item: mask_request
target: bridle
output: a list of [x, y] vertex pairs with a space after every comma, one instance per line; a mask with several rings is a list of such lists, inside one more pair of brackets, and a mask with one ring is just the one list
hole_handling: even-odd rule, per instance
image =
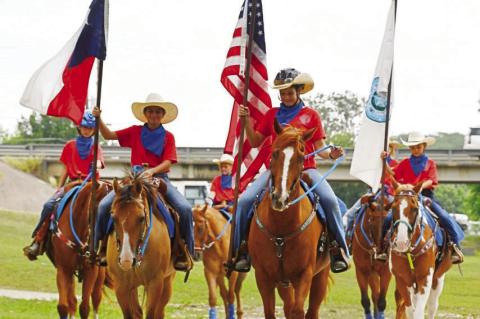
[[203, 235], [201, 240], [200, 243], [200, 247], [196, 249], [199, 250], [204, 251], [210, 248], [218, 241], [224, 236], [228, 228], [228, 227], [232, 220], [232, 215], [229, 215], [229, 217], [227, 221], [219, 234], [212, 239], [208, 242], [207, 241], [209, 238], [209, 229], [210, 229], [209, 225], [208, 220], [205, 215], [202, 225], [203, 224], [201, 235]]

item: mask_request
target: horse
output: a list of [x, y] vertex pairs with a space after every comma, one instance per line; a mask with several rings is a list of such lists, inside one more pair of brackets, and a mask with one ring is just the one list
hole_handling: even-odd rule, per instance
[[[323, 244], [319, 246], [319, 241], [327, 229], [316, 216], [316, 212], [309, 199], [305, 197], [293, 205], [289, 200], [297, 199], [304, 193], [300, 183], [303, 169], [304, 153], [304, 143], [314, 134], [315, 128], [303, 132], [287, 125], [284, 129], [276, 122], [275, 129], [277, 136], [272, 145], [271, 164], [271, 184], [269, 193], [265, 195], [254, 210], [254, 219], [250, 225], [248, 237], [248, 247], [251, 257], [252, 265], [255, 269], [256, 282], [262, 298], [265, 318], [270, 319], [275, 318], [275, 287], [284, 303], [283, 308], [286, 318], [318, 318], [320, 305], [326, 297], [329, 279], [329, 257]], [[309, 293], [309, 304], [306, 316], [304, 310], [304, 302]], [[303, 175], [304, 180], [309, 176]]]
[[[419, 203], [418, 195], [422, 187], [422, 182], [415, 185], [402, 185], [394, 181], [395, 199], [392, 205], [393, 220], [390, 232], [390, 259], [391, 269], [396, 281], [395, 297], [397, 306], [396, 319], [407, 318], [424, 318], [425, 308], [428, 304], [428, 318], [434, 318], [438, 307], [438, 303], [444, 284], [445, 275], [452, 265], [450, 256], [451, 252], [445, 247], [437, 247], [434, 236], [434, 232], [427, 223], [425, 213]], [[438, 261], [436, 257], [440, 249], [443, 257]]]
[[[82, 299], [79, 309], [80, 317], [84, 319], [88, 318], [90, 310], [89, 300], [92, 299], [94, 317], [98, 319], [98, 311], [102, 296], [103, 286], [105, 278], [105, 269], [93, 264], [89, 257], [87, 249], [89, 236], [92, 232], [89, 226], [89, 210], [91, 202], [91, 192], [92, 182], [81, 184], [77, 182], [71, 182], [64, 187], [66, 195], [75, 187], [79, 190], [72, 196], [65, 198], [66, 203], [59, 218], [55, 220], [55, 230], [49, 234], [46, 249], [46, 253], [56, 268], [56, 278], [59, 295], [57, 308], [60, 318], [73, 318], [76, 312], [77, 304], [74, 275], [78, 275], [79, 281], [83, 279], [82, 288]], [[110, 184], [99, 181], [96, 196], [97, 204], [108, 192]]]
[[[376, 259], [378, 249], [381, 249], [383, 240], [383, 221], [388, 213], [388, 201], [384, 201], [383, 210], [379, 202], [381, 200], [373, 194], [362, 195], [361, 202], [362, 206], [365, 211], [359, 215], [354, 229], [352, 247], [353, 259], [355, 267], [357, 281], [361, 294], [361, 303], [364, 310], [365, 319], [383, 319], [386, 306], [386, 296], [391, 278], [391, 274], [388, 261], [380, 261]], [[372, 317], [368, 292], [369, 286], [371, 291], [371, 297], [374, 308], [374, 317]]]
[[138, 300], [138, 288], [141, 284], [145, 287], [146, 301], [146, 319], [161, 319], [165, 317], [165, 308], [172, 294], [175, 271], [173, 265], [170, 239], [166, 223], [157, 208], [156, 202], [158, 193], [165, 193], [165, 184], [161, 183], [158, 192], [155, 186], [144, 179], [141, 174], [133, 177], [131, 183], [121, 186], [115, 178], [114, 183], [115, 197], [112, 204], [111, 214], [115, 230], [109, 235], [107, 245], [107, 269], [113, 280], [116, 297], [125, 318], [137, 319], [143, 317], [143, 311]]
[[224, 279], [226, 275], [224, 264], [228, 258], [229, 241], [231, 229], [230, 220], [226, 220], [219, 211], [207, 205], [203, 207], [197, 205], [193, 209], [195, 252], [202, 252], [202, 259], [204, 267], [204, 273], [209, 292], [209, 302], [210, 310], [209, 319], [216, 318], [216, 288], [220, 287], [220, 293], [224, 303], [226, 318], [230, 319], [234, 318], [234, 304], [236, 296], [237, 308], [237, 318], [241, 319], [243, 315], [240, 296], [241, 287], [246, 275], [245, 273], [232, 272], [228, 281], [228, 290], [225, 284]]

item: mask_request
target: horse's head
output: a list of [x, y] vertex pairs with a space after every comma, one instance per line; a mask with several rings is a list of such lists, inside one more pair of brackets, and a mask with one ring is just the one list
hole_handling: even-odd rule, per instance
[[204, 245], [207, 241], [208, 235], [207, 212], [208, 206], [206, 203], [205, 206], [196, 206], [192, 209], [194, 226], [194, 235], [195, 251], [200, 253], [203, 249]]
[[282, 128], [275, 119], [275, 129], [277, 136], [272, 146], [272, 151], [270, 167], [271, 171], [271, 188], [270, 193], [272, 204], [272, 208], [276, 211], [284, 211], [288, 206], [290, 194], [294, 191], [299, 184], [299, 180], [303, 170], [305, 142], [312, 137], [315, 130], [314, 128], [304, 132], [290, 126]]
[[395, 180], [393, 184], [395, 191], [395, 198], [392, 207], [393, 220], [392, 229], [392, 249], [398, 252], [403, 253], [407, 252], [411, 245], [412, 234], [420, 222], [419, 219], [421, 215], [419, 211], [418, 194], [420, 191], [423, 183], [419, 183], [415, 186], [398, 184]]
[[114, 224], [117, 246], [119, 250], [119, 265], [124, 270], [129, 270], [136, 264], [136, 252], [143, 239], [147, 222], [149, 206], [144, 182], [141, 177], [135, 177], [130, 183], [122, 187], [115, 179], [114, 182], [114, 190], [116, 195], [112, 204], [112, 216]]
[[383, 208], [381, 204], [381, 197], [379, 197], [374, 194], [367, 194], [361, 197], [361, 204], [366, 206], [365, 216], [366, 220], [366, 225], [368, 225], [369, 232], [378, 247], [381, 247], [381, 239], [382, 241], [381, 231], [383, 228], [383, 220], [387, 215], [390, 209], [390, 203], [385, 195], [383, 206]]

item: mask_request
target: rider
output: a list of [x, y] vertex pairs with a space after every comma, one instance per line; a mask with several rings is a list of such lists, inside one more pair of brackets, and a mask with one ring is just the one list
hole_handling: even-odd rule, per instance
[[212, 207], [218, 210], [223, 209], [231, 205], [232, 205], [234, 197], [234, 191], [232, 187], [232, 167], [234, 159], [230, 154], [224, 154], [218, 159], [214, 159], [213, 162], [218, 164], [221, 175], [216, 176], [211, 183], [210, 196], [213, 200]]
[[[67, 142], [64, 147], [60, 157], [60, 161], [63, 165], [57, 189], [53, 196], [44, 204], [39, 221], [32, 234], [33, 240], [32, 244], [23, 249], [25, 255], [31, 260], [35, 260], [39, 254], [43, 253], [44, 238], [48, 230], [49, 222], [47, 218], [52, 212], [57, 202], [59, 202], [65, 194], [63, 186], [66, 184], [67, 178], [71, 181], [80, 180], [84, 180], [90, 172], [93, 159], [93, 137], [95, 125], [95, 118], [90, 112], [86, 111], [79, 126], [77, 126], [78, 136], [74, 139]], [[100, 169], [104, 167], [103, 153], [100, 145], [98, 148], [98, 161], [97, 165]]]
[[[312, 138], [305, 142], [305, 154], [310, 153], [325, 146], [325, 135], [319, 114], [311, 108], [304, 105], [300, 95], [308, 92], [314, 87], [313, 79], [307, 74], [292, 68], [280, 70], [275, 78], [273, 88], [279, 90], [280, 107], [270, 109], [265, 115], [258, 127], [254, 129], [250, 120], [248, 107], [241, 105], [239, 113], [245, 120], [246, 135], [252, 147], [258, 147], [267, 137], [275, 135], [274, 126], [275, 118], [281, 126], [289, 125], [304, 130], [316, 128]], [[333, 272], [341, 272], [347, 270], [349, 266], [349, 260], [340, 211], [336, 196], [326, 180], [313, 189], [326, 213], [328, 230], [332, 237], [330, 250], [331, 260], [331, 267]], [[267, 187], [267, 183], [270, 176], [270, 171], [266, 171], [255, 180], [240, 197], [236, 214], [236, 223], [238, 227], [235, 232], [235, 246], [239, 247], [234, 265], [235, 271], [244, 272], [250, 270], [250, 259], [247, 253], [246, 233], [249, 223], [248, 214], [260, 192]], [[315, 184], [323, 177], [316, 169], [315, 159], [312, 155], [304, 160], [304, 170]], [[336, 159], [343, 155], [343, 148], [335, 147], [319, 153], [320, 157], [326, 159]]]
[[[431, 210], [438, 216], [438, 220], [440, 224], [446, 231], [450, 240], [448, 244], [451, 250], [451, 261], [455, 264], [462, 263], [464, 258], [460, 248], [460, 243], [464, 236], [463, 230], [460, 227], [447, 211], [443, 209], [434, 195], [434, 190], [438, 183], [437, 169], [435, 161], [429, 158], [425, 153], [425, 149], [436, 142], [433, 137], [426, 137], [422, 134], [418, 132], [410, 132], [406, 141], [402, 140], [402, 143], [410, 149], [411, 156], [402, 160], [398, 165], [389, 171], [399, 183], [406, 184], [415, 185], [422, 182], [421, 194], [428, 199]], [[386, 223], [391, 222], [392, 218], [391, 213], [384, 222]], [[387, 154], [382, 154], [382, 157], [387, 156]]]
[[[177, 156], [174, 135], [165, 129], [163, 124], [169, 123], [176, 119], [178, 111], [177, 106], [170, 102], [164, 101], [160, 95], [152, 93], [147, 96], [146, 102], [137, 102], [132, 104], [133, 115], [145, 125], [134, 125], [121, 130], [113, 131], [108, 128], [100, 117], [100, 109], [94, 108], [93, 114], [99, 118], [100, 132], [106, 140], [119, 140], [120, 146], [131, 148], [131, 168], [142, 166], [148, 167], [143, 173], [144, 177], [151, 179], [155, 177], [161, 178], [167, 184], [166, 198], [179, 214], [180, 237], [185, 241], [185, 245], [180, 245], [181, 250], [174, 258], [174, 266], [177, 270], [188, 271], [192, 265], [190, 257], [194, 250], [192, 211], [192, 207], [182, 194], [172, 185], [167, 175], [172, 165], [177, 163]], [[111, 206], [116, 193], [112, 191], [100, 202], [95, 231], [95, 248], [98, 249], [100, 240], [104, 240], [100, 252], [100, 259], [104, 259], [107, 226], [110, 216]]]

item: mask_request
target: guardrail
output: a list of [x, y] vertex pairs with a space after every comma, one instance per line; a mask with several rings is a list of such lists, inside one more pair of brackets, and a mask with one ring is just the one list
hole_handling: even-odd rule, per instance
[[[0, 156], [23, 157], [31, 157], [33, 156], [42, 157], [48, 160], [58, 160], [64, 145], [58, 144], [39, 144], [17, 145], [6, 145], [0, 144]], [[213, 158], [219, 158], [223, 151], [222, 147], [177, 147], [177, 155], [182, 162], [189, 162], [210, 163]], [[470, 150], [455, 149], [451, 150], [429, 149], [427, 152], [429, 157], [439, 162], [471, 162], [480, 160], [480, 150]], [[112, 160], [127, 161], [130, 159], [130, 149], [117, 146], [102, 146], [105, 157]], [[402, 158], [410, 155], [408, 149], [400, 149], [397, 157]], [[346, 162], [350, 162], [353, 154], [353, 149], [346, 148]]]

